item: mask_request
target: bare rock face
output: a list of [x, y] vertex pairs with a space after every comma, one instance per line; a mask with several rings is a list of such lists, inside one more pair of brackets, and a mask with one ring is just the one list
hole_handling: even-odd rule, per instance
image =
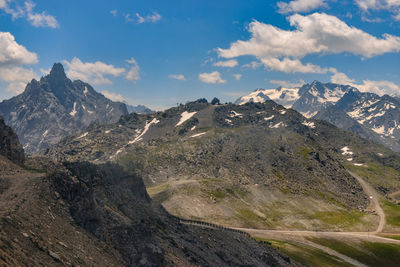
[[47, 148], [56, 143], [63, 137], [82, 130], [94, 122], [101, 123], [110, 123], [118, 121], [119, 117], [128, 113], [125, 103], [115, 102], [110, 100], [94, 90], [92, 86], [79, 80], [75, 81], [71, 81], [65, 74], [62, 64], [55, 63], [49, 75], [43, 77], [38, 81], [34, 79], [27, 85], [25, 91], [21, 94], [10, 99], [0, 103], [0, 113], [4, 118], [5, 122], [13, 128], [18, 135], [27, 153], [34, 153]]
[[23, 164], [25, 157], [23, 148], [19, 141], [18, 137], [14, 132], [9, 126], [5, 125], [4, 119], [0, 116], [0, 155], [4, 156], [12, 161], [17, 164]]

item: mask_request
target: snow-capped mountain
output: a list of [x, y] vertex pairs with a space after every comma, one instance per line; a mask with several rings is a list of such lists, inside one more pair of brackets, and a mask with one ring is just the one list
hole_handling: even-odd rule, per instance
[[234, 104], [244, 104], [250, 102], [263, 102], [267, 100], [271, 100], [288, 108], [292, 108], [300, 112], [307, 117], [312, 117], [319, 111], [328, 106], [335, 104], [347, 92], [351, 89], [356, 90], [355, 88], [347, 85], [342, 85], [330, 83], [323, 83], [316, 81], [309, 84], [306, 84], [301, 87], [291, 89], [279, 87], [276, 89], [258, 89], [248, 95], [240, 97]]
[[373, 93], [364, 93], [351, 90], [343, 96], [329, 112], [321, 111], [315, 118], [326, 120], [343, 128], [348, 129], [348, 124], [337, 125], [338, 117], [332, 116], [340, 110], [358, 123], [360, 128], [368, 129], [374, 133], [372, 133], [365, 137], [385, 145], [396, 151], [400, 151], [400, 146], [398, 141], [400, 138], [400, 101], [397, 97], [392, 97], [388, 95], [380, 96]]
[[400, 144], [398, 141], [400, 138], [400, 99], [386, 95], [382, 96], [372, 93], [361, 92], [356, 88], [348, 85], [344, 85], [314, 81], [299, 88], [293, 89], [288, 89], [291, 94], [284, 94], [285, 90], [281, 88], [264, 90], [260, 89], [238, 99], [235, 103], [244, 104], [248, 102], [263, 102], [267, 100], [272, 100], [286, 107], [290, 107], [300, 112], [306, 117], [313, 117], [317, 119], [325, 120], [339, 127], [356, 133], [366, 138], [382, 144], [396, 151], [400, 151]]
[[106, 123], [116, 122], [121, 116], [128, 113], [125, 103], [113, 102], [94, 90], [90, 85], [79, 80], [73, 82], [67, 78], [62, 65], [58, 63], [53, 66], [49, 75], [43, 77], [38, 81], [34, 79], [27, 85], [25, 90], [22, 94], [0, 103], [0, 113], [4, 118], [5, 122], [15, 130], [26, 152], [31, 153], [47, 148], [53, 144], [57, 143], [61, 138], [86, 128], [91, 122]]
[[331, 105], [333, 105], [342, 98], [344, 94], [350, 90], [358, 91], [353, 87], [347, 85], [343, 85], [331, 83], [322, 83], [318, 81], [315, 81], [310, 84], [306, 84], [302, 86], [299, 90], [299, 97], [292, 106], [292, 108], [298, 111], [307, 117], [311, 117], [317, 114], [321, 110]]
[[258, 89], [246, 96], [241, 97], [236, 100], [235, 104], [241, 105], [250, 102], [259, 102], [261, 103], [267, 100], [272, 100], [275, 102], [288, 108], [290, 108], [293, 104], [299, 97], [299, 88], [287, 88], [279, 87], [276, 89]]

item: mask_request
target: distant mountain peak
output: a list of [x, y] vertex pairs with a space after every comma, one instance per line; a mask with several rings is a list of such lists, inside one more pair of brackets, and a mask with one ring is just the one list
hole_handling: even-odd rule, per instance
[[54, 77], [59, 79], [60, 78], [67, 78], [63, 65], [60, 63], [55, 63], [52, 68], [50, 72], [49, 76]]

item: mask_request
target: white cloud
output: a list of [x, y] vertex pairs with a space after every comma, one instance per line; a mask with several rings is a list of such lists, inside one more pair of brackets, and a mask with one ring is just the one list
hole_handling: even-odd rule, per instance
[[242, 74], [233, 74], [234, 78], [237, 80], [241, 80], [242, 76]]
[[230, 60], [224, 61], [220, 61], [213, 63], [213, 66], [222, 67], [227, 67], [232, 68], [238, 65], [238, 61], [234, 59]]
[[300, 13], [309, 12], [318, 8], [325, 6], [327, 6], [326, 1], [327, 0], [295, 0], [287, 3], [285, 2], [278, 2], [277, 4], [279, 9], [279, 13], [285, 14], [290, 13]]
[[364, 80], [363, 79], [362, 83], [358, 83], [353, 79], [349, 78], [346, 74], [334, 70], [331, 78], [331, 82], [339, 84], [350, 85], [357, 88], [362, 92], [371, 92], [380, 95], [388, 94], [389, 95], [400, 95], [400, 87], [396, 84], [390, 81], [380, 80], [382, 81]]
[[13, 94], [17, 94], [22, 93], [25, 88], [27, 83], [31, 81], [33, 78], [37, 78], [37, 76], [35, 72], [31, 69], [27, 69], [22, 67], [0, 67], [0, 80], [5, 82], [8, 83], [6, 90], [13, 93]]
[[263, 65], [261, 62], [255, 61], [253, 61], [247, 64], [245, 64], [241, 67], [245, 68], [248, 68], [257, 69]]
[[199, 80], [205, 83], [216, 84], [223, 84], [227, 81], [222, 79], [220, 73], [217, 71], [213, 71], [215, 72], [207, 73], [200, 73], [198, 77], [199, 77]]
[[101, 91], [101, 95], [102, 94], [107, 98], [113, 101], [120, 102], [126, 102], [125, 98], [120, 94], [110, 92], [106, 90], [102, 90], [104, 91]]
[[329, 71], [329, 69], [319, 67], [312, 64], [304, 64], [299, 60], [310, 54], [332, 54], [349, 53], [367, 58], [387, 53], [400, 51], [400, 37], [392, 35], [384, 34], [380, 39], [354, 27], [348, 25], [336, 17], [322, 13], [315, 13], [310, 15], [304, 16], [297, 14], [288, 17], [291, 26], [295, 27], [295, 30], [284, 30], [271, 25], [262, 23], [254, 20], [249, 26], [249, 30], [251, 34], [250, 40], [246, 41], [239, 40], [231, 44], [229, 49], [218, 48], [218, 55], [224, 58], [234, 58], [249, 55], [254, 56], [263, 63], [266, 68], [272, 70], [279, 70], [287, 72], [322, 73]]
[[169, 78], [178, 80], [185, 81], [186, 79], [184, 75], [180, 74], [172, 74], [168, 76]]
[[14, 37], [11, 33], [7, 32], [0, 32], [0, 66], [17, 66], [25, 64], [33, 64], [38, 62], [38, 58], [36, 53], [30, 52], [23, 46], [17, 43]]
[[154, 12], [150, 15], [148, 15], [143, 17], [138, 13], [135, 14], [137, 19], [137, 23], [141, 24], [144, 23], [155, 23], [160, 20], [161, 20], [161, 15], [156, 12]]
[[341, 72], [334, 71], [332, 76], [331, 77], [331, 82], [334, 83], [338, 84], [351, 85], [355, 83], [355, 80], [350, 78], [345, 74]]
[[139, 72], [140, 70], [139, 66], [134, 58], [133, 57], [129, 60], [127, 60], [125, 61], [133, 66], [128, 70], [128, 71], [125, 76], [126, 79], [135, 83], [140, 79], [140, 75]]
[[83, 81], [92, 83], [97, 85], [102, 84], [112, 84], [112, 82], [104, 76], [110, 76], [117, 77], [123, 74], [126, 70], [123, 68], [119, 68], [112, 65], [103, 63], [104, 62], [97, 61], [93, 63], [88, 62], [84, 63], [78, 58], [75, 57], [69, 62], [65, 59], [64, 62], [68, 68], [67, 75], [72, 79], [79, 79]]
[[23, 65], [38, 63], [38, 58], [36, 54], [27, 50], [24, 46], [21, 45], [16, 42], [14, 36], [8, 32], [0, 32], [0, 81], [7, 83], [6, 90], [15, 94], [21, 93], [24, 89], [27, 83], [32, 79], [37, 77], [36, 73], [32, 69], [24, 68]]
[[[398, 0], [355, 0], [357, 6], [365, 13], [367, 13], [372, 10], [373, 11], [385, 10], [390, 12], [393, 13], [393, 18], [396, 20], [400, 20], [400, 1]], [[381, 21], [381, 19], [365, 19], [365, 16], [364, 19], [370, 22], [379, 21]]]
[[305, 84], [305, 81], [303, 80], [301, 80], [297, 82], [292, 82], [281, 80], [270, 80], [269, 82], [272, 84], [283, 87], [284, 88], [295, 88], [300, 87]]
[[58, 28], [59, 26], [58, 22], [54, 16], [50, 15], [45, 11], [38, 13], [34, 12], [35, 3], [32, 1], [25, 1], [24, 6], [20, 6], [17, 1], [7, 0], [0, 0], [0, 9], [4, 10], [4, 12], [11, 15], [13, 19], [25, 17], [34, 27], [43, 27]]
[[110, 13], [112, 15], [115, 17], [118, 15], [118, 11], [116, 10], [111, 10]]
[[41, 13], [34, 13], [33, 9], [35, 5], [33, 2], [25, 2], [26, 13], [27, 19], [33, 26], [38, 27], [45, 27], [56, 28], [60, 27], [55, 17], [51, 15], [49, 15], [44, 11]]
[[289, 73], [293, 73], [297, 72], [304, 73], [325, 73], [329, 70], [326, 68], [322, 68], [316, 65], [310, 63], [304, 64], [299, 60], [297, 59], [290, 59], [286, 57], [281, 60], [277, 58], [261, 58], [261, 61], [264, 65], [267, 70], [275, 71], [279, 71]]
[[362, 84], [356, 85], [352, 85], [356, 87], [361, 91], [366, 92], [371, 92], [375, 93], [379, 95], [389, 94], [390, 95], [400, 95], [400, 87], [394, 83], [390, 81], [378, 81], [364, 80]]

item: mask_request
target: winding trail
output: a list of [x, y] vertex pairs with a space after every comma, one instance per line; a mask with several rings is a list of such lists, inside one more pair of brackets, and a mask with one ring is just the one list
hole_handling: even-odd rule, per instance
[[377, 228], [374, 232], [374, 233], [378, 233], [382, 232], [386, 224], [386, 217], [384, 212], [381, 206], [380, 205], [379, 199], [379, 195], [374, 188], [357, 175], [355, 173], [349, 172], [360, 184], [362, 187], [364, 191], [370, 199], [373, 210], [377, 213], [380, 218], [378, 227]]
[[[245, 228], [230, 227], [233, 229], [249, 233], [251, 236], [274, 240], [281, 240], [308, 246], [318, 249], [326, 253], [354, 266], [364, 267], [366, 265], [356, 260], [338, 252], [328, 247], [317, 244], [306, 238], [326, 238], [335, 239], [343, 241], [355, 241], [375, 242], [400, 245], [400, 240], [382, 237], [377, 234], [382, 232], [386, 224], [386, 216], [379, 202], [379, 195], [374, 188], [355, 173], [349, 172], [360, 184], [370, 200], [370, 208], [378, 214], [379, 218], [379, 223], [377, 229], [372, 232], [350, 232], [308, 231], [286, 230], [269, 230]], [[211, 226], [206, 226], [192, 222], [192, 223], [181, 222], [183, 223], [201, 227], [205, 227], [219, 229], [219, 228]]]

